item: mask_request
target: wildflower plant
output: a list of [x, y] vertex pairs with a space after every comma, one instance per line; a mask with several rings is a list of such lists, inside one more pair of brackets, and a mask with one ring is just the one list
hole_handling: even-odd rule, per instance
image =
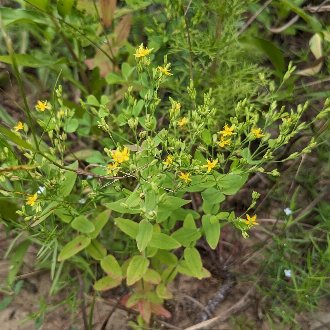
[[[179, 273], [199, 279], [210, 277], [210, 273], [203, 265], [203, 260], [195, 244], [203, 238], [213, 250], [217, 247], [223, 227], [229, 224], [237, 228], [245, 238], [249, 236], [249, 230], [259, 223], [253, 209], [259, 196], [258, 192], [253, 192], [251, 205], [241, 215], [222, 207], [228, 196], [235, 195], [246, 182], [250, 174], [259, 172], [278, 177], [277, 163], [308, 153], [315, 144], [313, 138], [306, 148], [280, 160], [277, 155], [291, 139], [311, 124], [300, 121], [308, 103], [289, 110], [273, 101], [265, 108], [246, 99], [239, 101], [227, 122], [217, 122], [218, 109], [211, 90], [200, 96], [192, 79], [186, 89], [187, 98], [162, 96], [162, 87], [176, 77], [165, 57], [161, 66], [153, 62], [153, 49], [141, 44], [134, 52], [135, 65], [126, 63], [125, 70], [130, 72], [132, 85], [127, 89], [123, 103], [111, 109], [108, 95], [97, 96], [90, 95], [80, 101], [80, 120], [77, 119], [77, 107], [68, 106], [61, 86], [57, 86], [53, 100], [38, 101], [31, 113], [39, 129], [30, 130], [21, 121], [10, 128], [1, 126], [1, 141], [5, 144], [0, 156], [5, 159], [1, 172], [1, 185], [7, 196], [20, 200], [19, 218], [12, 220], [18, 227], [27, 231], [40, 246], [39, 256], [43, 261], [52, 259], [52, 278], [56, 281], [68, 275], [68, 270], [73, 267], [84, 269], [95, 290], [106, 291], [125, 284], [130, 292], [121, 300], [125, 305], [138, 311], [145, 322], [149, 323], [152, 313], [169, 317], [169, 313], [164, 307], [164, 301], [173, 297], [170, 285]], [[95, 141], [96, 149], [69, 150], [71, 139], [89, 136]], [[84, 125], [84, 115], [98, 122], [92, 130]], [[198, 194], [201, 198], [201, 204], [196, 206], [192, 201]], [[316, 119], [329, 110], [329, 101]], [[13, 172], [12, 165], [19, 166]], [[21, 155], [16, 158], [8, 155]]]

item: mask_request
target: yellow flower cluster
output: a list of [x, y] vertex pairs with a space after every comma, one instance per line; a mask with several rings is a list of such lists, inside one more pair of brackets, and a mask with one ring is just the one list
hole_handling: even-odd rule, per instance
[[35, 107], [37, 111], [42, 112], [44, 112], [46, 110], [50, 110], [51, 108], [51, 106], [49, 102], [47, 101], [41, 101], [39, 100], [36, 105]]
[[190, 173], [180, 172], [179, 177], [179, 178], [187, 184], [191, 181], [192, 181], [190, 177]]
[[35, 204], [38, 197], [36, 192], [35, 194], [32, 195], [28, 195], [26, 199], [26, 204], [32, 207], [32, 206], [36, 205]]
[[136, 50], [135, 55], [134, 53], [135, 58], [142, 58], [149, 55], [151, 53], [153, 49], [144, 48], [143, 44], [141, 44]]
[[171, 70], [168, 68], [168, 64], [167, 66], [163, 66], [162, 68], [162, 66], [158, 66], [158, 68], [157, 68], [161, 74], [162, 73], [163, 75], [170, 76], [173, 74], [169, 71]]
[[223, 130], [219, 131], [218, 134], [220, 134], [220, 140], [218, 143], [219, 147], [223, 148], [227, 146], [228, 145], [230, 145], [231, 141], [231, 136], [235, 134], [234, 131], [234, 127], [233, 125], [229, 127], [227, 124], [223, 127]]
[[218, 159], [214, 160], [207, 160], [207, 164], [203, 165], [203, 167], [207, 168], [207, 173], [211, 172], [212, 169], [215, 168], [218, 162]]
[[175, 158], [171, 155], [168, 155], [164, 161], [163, 162], [164, 165], [169, 166], [173, 163], [174, 159]]
[[189, 123], [189, 119], [185, 117], [181, 118], [178, 122], [178, 126], [181, 128], [182, 128], [188, 124]]
[[247, 213], [247, 217], [245, 221], [246, 224], [251, 227], [257, 225], [259, 224], [256, 222], [257, 218], [256, 214], [255, 216], [254, 214], [251, 218]]
[[24, 129], [24, 124], [20, 121], [14, 126], [14, 130], [17, 132]]
[[252, 128], [251, 132], [254, 137], [256, 138], [260, 138], [264, 137], [264, 135], [261, 128]]
[[113, 163], [108, 164], [107, 167], [107, 173], [110, 175], [116, 175], [120, 169], [120, 164], [129, 160], [130, 154], [129, 149], [126, 147], [125, 147], [121, 150], [120, 148], [111, 151], [111, 155], [113, 159]]

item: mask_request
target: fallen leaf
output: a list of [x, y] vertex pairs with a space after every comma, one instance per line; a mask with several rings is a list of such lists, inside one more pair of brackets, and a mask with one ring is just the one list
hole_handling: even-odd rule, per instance
[[106, 28], [107, 28], [111, 27], [115, 11], [116, 10], [117, 0], [100, 0], [100, 14], [102, 22], [102, 25]]

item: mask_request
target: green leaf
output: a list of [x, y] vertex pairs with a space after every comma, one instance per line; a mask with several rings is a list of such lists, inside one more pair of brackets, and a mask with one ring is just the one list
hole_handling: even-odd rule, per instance
[[115, 73], [111, 72], [106, 76], [106, 82], [110, 85], [115, 84], [119, 84], [123, 83], [123, 81], [122, 77]]
[[30, 5], [32, 5], [32, 7], [35, 7], [44, 11], [46, 11], [49, 5], [49, 0], [29, 0], [28, 3]]
[[90, 95], [88, 96], [87, 97], [87, 104], [92, 106], [99, 107], [100, 105], [99, 101], [97, 99], [94, 95]]
[[98, 216], [93, 219], [92, 222], [94, 225], [95, 229], [89, 236], [93, 239], [95, 239], [99, 234], [108, 221], [110, 216], [111, 212], [110, 210], [106, 210], [98, 214]]
[[177, 241], [182, 245], [186, 247], [186, 246], [190, 245], [191, 242], [198, 240], [201, 236], [201, 234], [199, 230], [198, 229], [194, 229], [186, 228], [182, 227], [173, 233], [171, 236], [173, 238]]
[[144, 105], [144, 101], [141, 99], [133, 106], [133, 110], [132, 112], [133, 116], [138, 117], [140, 114], [142, 110]]
[[80, 235], [75, 238], [64, 246], [61, 252], [58, 257], [58, 261], [63, 261], [75, 255], [84, 249], [91, 243], [91, 239], [89, 237], [82, 235]]
[[63, 17], [70, 15], [75, 2], [75, 0], [57, 0], [57, 9], [59, 14]]
[[158, 250], [156, 255], [155, 255], [153, 260], [159, 261], [164, 264], [169, 266], [173, 266], [177, 264], [178, 260], [175, 254], [172, 253], [164, 250]]
[[130, 214], [136, 214], [140, 213], [140, 208], [136, 208], [130, 207], [127, 203], [127, 198], [124, 198], [117, 201], [109, 203], [106, 203], [105, 206], [109, 209], [119, 213]]
[[127, 269], [127, 285], [132, 285], [141, 279], [146, 272], [149, 266], [150, 261], [146, 258], [143, 256], [134, 256], [131, 260]]
[[191, 202], [191, 200], [186, 200], [178, 197], [172, 196], [168, 196], [163, 197], [161, 201], [158, 206], [157, 220], [158, 224], [164, 221], [169, 217], [170, 217], [172, 212], [177, 210], [181, 208], [182, 206], [187, 204]]
[[68, 208], [61, 207], [57, 209], [54, 212], [61, 220], [62, 221], [66, 223], [70, 223], [72, 219], [72, 214]]
[[173, 298], [173, 296], [169, 289], [167, 287], [164, 283], [160, 283], [156, 288], [156, 292], [159, 297], [163, 299], [169, 299]]
[[216, 185], [216, 182], [213, 176], [197, 175], [196, 175], [192, 177], [192, 181], [190, 185], [184, 189], [186, 190], [184, 191], [192, 192], [196, 192], [203, 191], [204, 189], [212, 187]]
[[201, 275], [203, 266], [201, 258], [199, 253], [197, 249], [192, 247], [187, 247], [184, 251], [184, 258], [187, 264], [187, 265], [191, 271], [196, 277], [200, 277]]
[[[64, 179], [59, 189], [59, 195], [62, 197], [64, 197], [69, 196], [75, 184], [76, 179], [77, 177], [77, 173], [72, 171], [67, 171], [64, 175]], [[78, 168], [78, 161], [73, 162], [75, 163], [70, 164], [67, 168], [77, 170]]]
[[196, 225], [195, 220], [192, 214], [187, 214], [184, 220], [183, 225], [184, 228], [192, 229], [196, 229], [197, 228]]
[[78, 119], [74, 118], [69, 118], [71, 119], [66, 120], [64, 127], [64, 131], [67, 133], [72, 133], [76, 131], [79, 126], [79, 122]]
[[52, 201], [43, 209], [41, 213], [31, 225], [31, 227], [35, 227], [36, 226], [45, 220], [56, 211], [57, 208], [60, 203], [56, 201]]
[[221, 192], [215, 188], [212, 187], [207, 189], [201, 193], [203, 200], [208, 202], [208, 203], [212, 205], [214, 204], [218, 204], [224, 201], [225, 199], [225, 195]]
[[150, 241], [149, 246], [152, 247], [165, 250], [171, 250], [180, 247], [180, 243], [175, 239], [163, 233], [158, 233], [154, 232]]
[[159, 208], [162, 210], [171, 211], [173, 211], [191, 202], [191, 200], [186, 200], [178, 197], [172, 196], [168, 196], [168, 195], [164, 197], [163, 198], [159, 204]]
[[114, 256], [112, 255], [107, 255], [106, 257], [101, 260], [101, 267], [104, 271], [108, 275], [114, 278], [122, 278], [122, 270], [118, 262]]
[[137, 207], [140, 203], [141, 202], [140, 193], [139, 191], [135, 191], [135, 192], [130, 193], [126, 200], [126, 204], [131, 208]]
[[217, 177], [217, 185], [220, 189], [223, 194], [228, 195], [232, 195], [239, 191], [240, 188], [244, 185], [248, 178], [248, 173], [243, 173], [245, 174], [219, 174]]
[[282, 51], [270, 41], [256, 37], [249, 37], [247, 38], [241, 39], [243, 43], [248, 45], [249, 46], [254, 46], [265, 54], [271, 62], [278, 73], [282, 76], [286, 69], [286, 67], [284, 57]]
[[145, 196], [144, 201], [145, 199], [144, 206], [145, 207], [147, 212], [151, 212], [155, 210], [157, 207], [158, 196], [156, 192], [154, 191], [155, 190], [149, 189], [144, 192]]
[[196, 277], [199, 279], [207, 278], [211, 276], [210, 272], [203, 267], [198, 275], [193, 272], [188, 265], [189, 264], [185, 261], [187, 260], [181, 260], [177, 268], [178, 272], [191, 277]]
[[82, 149], [71, 153], [65, 157], [65, 160], [69, 161], [73, 161], [78, 159], [79, 160], [85, 160], [86, 158], [93, 157], [94, 155], [99, 153], [99, 151], [91, 149]]
[[0, 133], [3, 135], [12, 142], [21, 147], [32, 151], [36, 153], [36, 149], [30, 144], [24, 140], [19, 137], [18, 135], [6, 128], [1, 125], [0, 126]]
[[201, 137], [202, 141], [207, 145], [211, 145], [212, 143], [212, 137], [211, 133], [208, 129], [204, 129], [202, 132]]
[[220, 204], [215, 204], [209, 203], [209, 202], [204, 200], [203, 203], [202, 208], [204, 213], [207, 214], [216, 214], [218, 213], [220, 208]]
[[106, 248], [99, 242], [96, 240], [92, 240], [90, 245], [86, 248], [86, 252], [93, 258], [96, 260], [101, 260], [106, 256], [107, 252]]
[[85, 234], [92, 233], [95, 229], [94, 224], [90, 221], [83, 215], [80, 215], [71, 222], [71, 227], [76, 230], [80, 232]]
[[154, 284], [159, 284], [161, 281], [161, 277], [159, 273], [152, 269], [148, 269], [144, 275], [143, 276], [143, 280], [149, 283]]
[[116, 287], [120, 285], [122, 280], [121, 278], [114, 278], [107, 276], [98, 280], [93, 286], [96, 291], [104, 291], [109, 290]]
[[127, 81], [128, 79], [131, 75], [135, 68], [130, 66], [127, 62], [123, 63], [121, 68], [122, 72], [122, 74], [125, 80]]
[[153, 232], [153, 227], [152, 225], [148, 220], [144, 219], [139, 223], [139, 226], [138, 233], [136, 237], [137, 246], [140, 252], [144, 251], [151, 239]]
[[211, 220], [212, 215], [204, 215], [202, 218], [202, 225], [205, 236], [207, 241], [209, 245], [212, 249], [215, 249], [218, 244], [220, 237], [220, 224], [217, 222], [212, 223]]
[[[42, 58], [37, 58], [31, 55], [25, 54], [15, 54], [14, 57], [15, 57], [15, 61], [17, 65], [34, 68], [49, 67], [58, 65], [66, 62], [67, 61], [63, 58], [55, 61], [52, 59], [46, 59], [44, 55]], [[13, 65], [13, 57], [10, 55], [1, 55], [0, 58], [0, 62]]]
[[25, 23], [34, 24], [34, 23], [46, 25], [48, 24], [48, 20], [46, 20], [44, 16], [36, 11], [17, 8], [0, 7], [0, 15], [2, 18], [5, 26], [7, 26], [11, 24], [18, 24]]
[[115, 223], [119, 228], [122, 231], [129, 236], [134, 239], [136, 239], [137, 236], [139, 231], [139, 224], [131, 220], [122, 218], [115, 218]]

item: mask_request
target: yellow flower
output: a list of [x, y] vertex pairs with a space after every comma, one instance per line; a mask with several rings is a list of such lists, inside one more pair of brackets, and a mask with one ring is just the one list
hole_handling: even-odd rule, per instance
[[207, 160], [207, 164], [205, 165], [202, 166], [208, 169], [207, 170], [208, 173], [211, 172], [212, 169], [215, 168], [216, 164], [217, 166], [218, 160], [218, 159], [212, 161], [211, 160]]
[[181, 118], [178, 122], [178, 126], [182, 128], [183, 127], [189, 122], [189, 119], [185, 117]]
[[120, 167], [119, 167], [117, 162], [113, 162], [115, 163], [111, 163], [107, 165], [107, 174], [110, 175], [116, 175], [120, 169]]
[[257, 220], [257, 216], [255, 215], [251, 217], [247, 214], [247, 219], [245, 221], [246, 224], [250, 226], [258, 225], [256, 221]]
[[223, 130], [218, 132], [220, 133], [218, 134], [220, 134], [224, 137], [228, 136], [232, 136], [234, 133], [233, 134], [234, 128], [234, 126], [229, 127], [227, 124], [223, 127]]
[[180, 172], [179, 178], [185, 182], [185, 183], [189, 183], [191, 181], [190, 174], [191, 173], [188, 173]]
[[254, 136], [254, 137], [258, 138], [262, 138], [264, 135], [261, 128], [252, 128], [251, 132]]
[[50, 110], [51, 108], [51, 106], [49, 102], [47, 101], [41, 101], [39, 100], [36, 105], [35, 107], [37, 111], [42, 112], [44, 112], [46, 110]]
[[135, 55], [134, 53], [135, 58], [141, 58], [146, 56], [150, 54], [153, 49], [144, 48], [143, 44], [141, 44], [136, 50]]
[[169, 72], [171, 71], [166, 67], [157, 66], [159, 67], [157, 68], [161, 73], [165, 75], [170, 76], [173, 74]]
[[28, 197], [26, 199], [26, 204], [32, 206], [34, 206], [37, 199], [38, 198], [37, 193], [36, 193], [32, 195], [28, 195]]
[[120, 149], [114, 150], [111, 151], [111, 155], [115, 163], [121, 164], [122, 163], [129, 160], [129, 151], [127, 147], [124, 147], [124, 148], [121, 152]]
[[223, 148], [231, 143], [230, 137], [229, 139], [225, 139], [222, 135], [221, 138], [219, 142], [218, 143], [219, 147]]
[[164, 161], [162, 162], [166, 165], [169, 166], [173, 163], [174, 159], [175, 158], [171, 155], [168, 155]]
[[14, 130], [17, 132], [24, 129], [24, 124], [20, 121], [14, 126]]

